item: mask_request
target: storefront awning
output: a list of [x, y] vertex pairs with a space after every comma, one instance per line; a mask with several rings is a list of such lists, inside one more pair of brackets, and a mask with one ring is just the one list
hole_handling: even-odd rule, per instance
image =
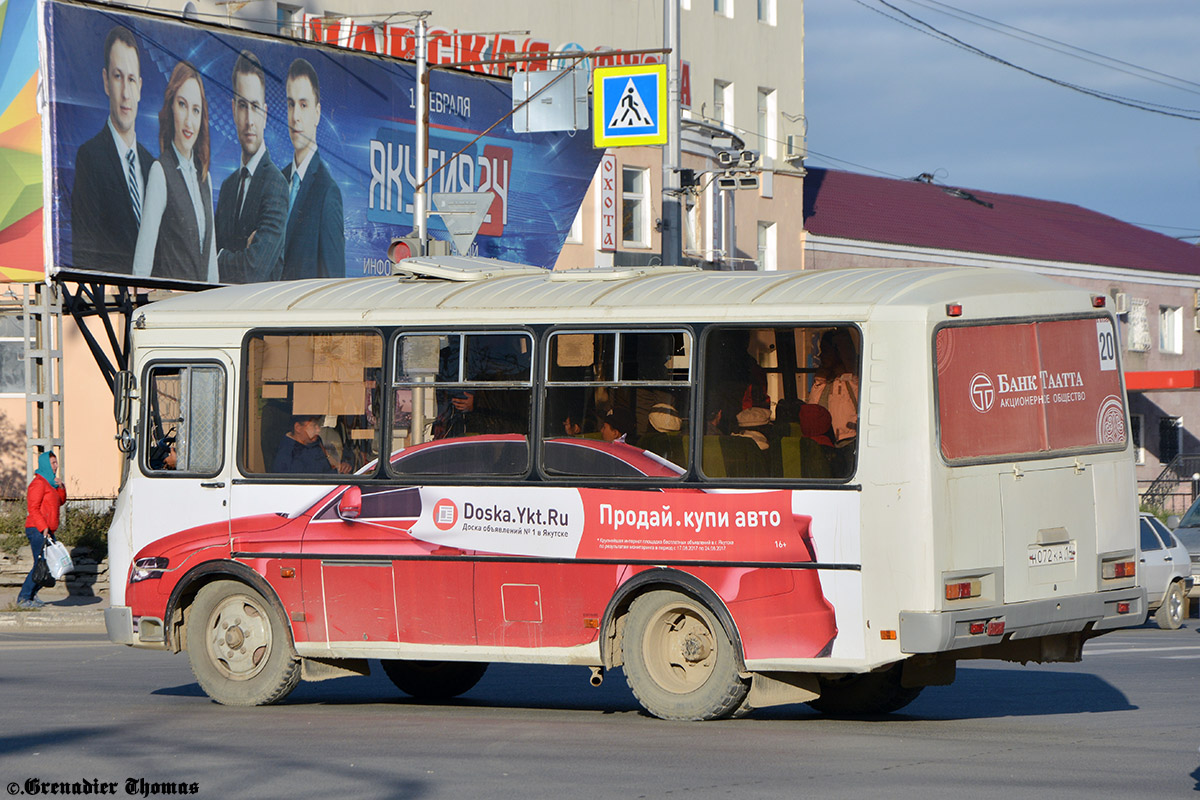
[[1164, 390], [1191, 390], [1200, 388], [1200, 370], [1178, 370], [1174, 371], [1138, 371], [1125, 373], [1126, 388], [1127, 392], [1138, 392]]

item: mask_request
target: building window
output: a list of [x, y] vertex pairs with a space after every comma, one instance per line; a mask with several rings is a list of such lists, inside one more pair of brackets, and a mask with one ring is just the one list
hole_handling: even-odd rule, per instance
[[719, 123], [731, 127], [733, 120], [733, 85], [729, 82], [717, 79], [714, 83], [713, 96], [713, 118]]
[[734, 11], [733, 6], [734, 0], [713, 0], [713, 7], [714, 13], [730, 18], [732, 18]]
[[1144, 415], [1140, 414], [1130, 414], [1130, 437], [1134, 447], [1135, 461], [1136, 465], [1143, 465], [1145, 462], [1145, 449], [1143, 445], [1143, 435]]
[[776, 92], [772, 89], [759, 87], [757, 94], [757, 132], [759, 139], [759, 149], [766, 166], [775, 156], [775, 143], [777, 139], [776, 120]]
[[1148, 319], [1148, 300], [1143, 298], [1131, 298], [1126, 327], [1128, 328], [1127, 350], [1133, 352], [1149, 352], [1151, 345], [1151, 337]]
[[777, 227], [775, 223], [764, 221], [758, 221], [758, 245], [757, 268], [763, 271], [775, 271], [777, 267], [776, 231]]
[[757, 0], [757, 17], [758, 21], [766, 24], [775, 25], [775, 0]]
[[1159, 421], [1159, 458], [1162, 465], [1170, 464], [1182, 450], [1182, 418], [1174, 416], [1162, 416]]
[[583, 238], [582, 209], [582, 205], [577, 211], [576, 215], [568, 232], [565, 242], [567, 244], [582, 244]]
[[1159, 327], [1159, 352], [1178, 354], [1182, 353], [1182, 308], [1176, 307], [1160, 306]]
[[634, 167], [623, 167], [622, 200], [622, 232], [623, 244], [636, 247], [649, 247], [649, 175], [647, 169]]
[[18, 315], [0, 315], [0, 394], [23, 394], [25, 389], [24, 378], [24, 337], [22, 317]]

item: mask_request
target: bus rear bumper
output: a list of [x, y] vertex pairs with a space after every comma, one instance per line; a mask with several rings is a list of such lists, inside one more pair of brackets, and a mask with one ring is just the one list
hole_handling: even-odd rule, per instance
[[[1018, 640], [1082, 632], [1089, 628], [1097, 632], [1141, 625], [1148, 614], [1144, 587], [1133, 587], [1093, 594], [940, 612], [900, 612], [899, 639], [901, 651], [911, 654], [935, 653], [994, 644], [1007, 640]], [[982, 632], [972, 633], [972, 625], [978, 631], [982, 622]]]

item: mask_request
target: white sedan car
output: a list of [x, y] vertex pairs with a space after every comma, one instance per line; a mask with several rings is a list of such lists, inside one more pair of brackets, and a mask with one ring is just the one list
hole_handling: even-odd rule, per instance
[[1139, 582], [1147, 589], [1148, 609], [1155, 613], [1155, 620], [1160, 629], [1178, 629], [1188, 614], [1188, 596], [1193, 586], [1190, 558], [1187, 550], [1163, 523], [1151, 514], [1143, 513], [1140, 519], [1140, 550]]

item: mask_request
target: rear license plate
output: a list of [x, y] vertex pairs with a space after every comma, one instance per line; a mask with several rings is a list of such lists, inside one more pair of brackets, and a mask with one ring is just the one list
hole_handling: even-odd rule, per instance
[[1028, 551], [1029, 563], [1031, 567], [1073, 563], [1076, 559], [1076, 543], [1072, 541], [1067, 543], [1046, 546], [1038, 545], [1030, 546]]

